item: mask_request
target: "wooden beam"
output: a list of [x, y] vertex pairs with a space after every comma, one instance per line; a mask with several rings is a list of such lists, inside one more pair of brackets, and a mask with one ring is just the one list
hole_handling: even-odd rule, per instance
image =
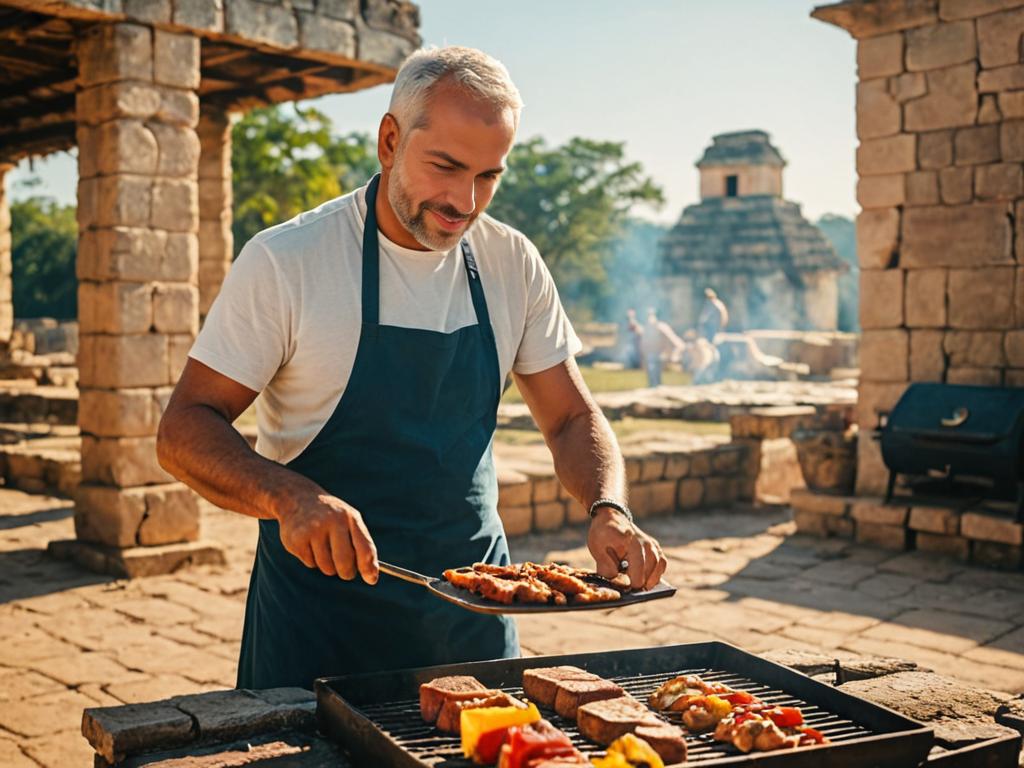
[[75, 145], [75, 131], [76, 125], [74, 121], [59, 122], [9, 134], [3, 134], [0, 143], [4, 147], [0, 151], [0, 159], [8, 161], [16, 161], [33, 154], [43, 154], [69, 148]]
[[74, 81], [76, 76], [72, 71], [66, 69], [57, 71], [38, 77], [21, 80], [16, 80], [11, 84], [17, 87], [16, 90], [7, 90], [0, 92], [0, 105], [22, 98], [32, 98], [30, 94], [35, 90]]
[[[65, 94], [49, 99], [33, 99], [29, 104], [19, 107], [7, 108], [4, 124], [15, 124], [27, 118], [37, 117], [53, 113], [58, 114], [67, 112], [74, 113], [75, 105], [75, 94]], [[2, 128], [0, 128], [0, 135], [5, 135]]]

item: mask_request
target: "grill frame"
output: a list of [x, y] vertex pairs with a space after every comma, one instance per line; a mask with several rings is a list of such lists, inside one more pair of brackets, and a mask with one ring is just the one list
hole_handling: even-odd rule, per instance
[[[611, 679], [658, 675], [666, 679], [684, 671], [710, 669], [709, 679], [743, 678], [773, 690], [771, 700], [795, 699], [798, 705], [824, 710], [832, 719], [849, 721], [868, 735], [844, 737], [834, 744], [783, 751], [743, 755], [731, 747], [715, 747], [730, 754], [689, 762], [696, 767], [754, 765], [775, 768], [818, 768], [825, 759], [836, 768], [897, 768], [916, 767], [926, 760], [934, 740], [932, 730], [890, 709], [865, 701], [797, 672], [720, 641], [606, 652], [536, 657], [479, 662], [318, 679], [315, 683], [318, 719], [322, 730], [349, 750], [360, 765], [387, 766], [394, 768], [464, 768], [470, 761], [420, 758], [407, 749], [402, 740], [379, 727], [363, 709], [402, 704], [408, 711], [397, 714], [404, 730], [418, 724], [420, 730], [432, 730], [422, 724], [416, 705], [419, 684], [444, 675], [473, 675], [489, 687], [521, 692], [522, 670], [541, 666], [574, 665]], [[686, 739], [695, 756], [706, 751], [695, 742], [700, 736]], [[542, 709], [554, 724], [570, 732], [565, 721]], [[593, 752], [600, 747], [574, 738]], [[450, 742], [451, 737], [432, 737], [434, 741]]]

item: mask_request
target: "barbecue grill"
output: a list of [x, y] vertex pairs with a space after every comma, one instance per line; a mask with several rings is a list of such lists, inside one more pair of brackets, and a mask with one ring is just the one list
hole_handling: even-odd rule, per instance
[[942, 475], [946, 493], [955, 490], [954, 479], [969, 479], [973, 481], [968, 487], [986, 497], [1016, 499], [1018, 518], [1024, 520], [1024, 388], [983, 387], [932, 383], [914, 383], [907, 388], [896, 405], [880, 424], [877, 434], [880, 440], [883, 459], [890, 472], [886, 500], [891, 500], [898, 474], [922, 477]]
[[[571, 664], [612, 680], [643, 702], [662, 683], [679, 674], [694, 674], [750, 692], [768, 703], [802, 708], [807, 724], [828, 736], [831, 744], [747, 755], [706, 735], [687, 735], [688, 763], [701, 766], [766, 766], [770, 768], [817, 768], [824, 766], [843, 768], [916, 768], [926, 759], [933, 744], [933, 731], [891, 710], [857, 698], [797, 672], [720, 641], [601, 653], [502, 660], [322, 679], [315, 681], [321, 729], [348, 748], [359, 766], [398, 768], [468, 768], [473, 763], [463, 758], [458, 737], [442, 733], [421, 720], [418, 702], [418, 685], [444, 675], [472, 675], [487, 686], [520, 695], [523, 669]], [[600, 747], [581, 736], [574, 723], [542, 708], [544, 716], [569, 735], [575, 745], [593, 757], [602, 753]], [[1001, 764], [981, 762], [976, 754], [965, 763], [947, 759], [942, 768]], [[667, 719], [682, 724], [678, 713], [664, 713]]]

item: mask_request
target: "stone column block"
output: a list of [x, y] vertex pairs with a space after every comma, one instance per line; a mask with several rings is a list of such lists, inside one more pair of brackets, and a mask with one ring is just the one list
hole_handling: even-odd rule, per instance
[[[870, 176], [859, 179], [857, 187], [857, 199], [862, 208], [893, 208], [903, 204], [906, 198], [905, 189], [905, 174], [892, 174], [884, 176]], [[915, 174], [907, 174], [908, 177]]]
[[992, 68], [1020, 63], [1021, 57], [1020, 43], [1024, 30], [1024, 8], [1016, 8], [1003, 12], [982, 16], [977, 21], [977, 32], [981, 65], [985, 68]]
[[1006, 366], [1004, 350], [1004, 334], [999, 331], [965, 331], [951, 330], [944, 333], [944, 350], [950, 367], [956, 368], [973, 367], [981, 368]]
[[985, 269], [956, 269], [950, 271], [948, 292], [949, 326], [957, 329], [1008, 329], [1014, 326], [1014, 269], [1010, 267], [990, 267]]
[[171, 282], [170, 284], [157, 284], [153, 294], [153, 328], [159, 333], [195, 335], [198, 330], [199, 308], [199, 291], [195, 285]]
[[886, 269], [882, 270], [862, 269], [860, 273], [860, 321], [863, 329], [897, 328], [903, 325], [904, 317], [903, 305], [904, 283], [904, 271], [897, 269]]
[[100, 282], [80, 282], [78, 290], [79, 320], [79, 331], [83, 334], [109, 333], [116, 334], [135, 334], [148, 332], [153, 324], [152, 286], [146, 283]]
[[152, 29], [146, 26], [128, 23], [93, 25], [79, 36], [77, 48], [79, 71], [79, 83], [84, 87], [124, 80], [148, 81], [152, 79], [153, 67]]
[[909, 328], [940, 328], [946, 325], [946, 289], [948, 272], [944, 269], [913, 269], [907, 271], [905, 305], [906, 323]]
[[158, 152], [157, 141], [150, 127], [137, 120], [115, 119], [93, 128], [87, 128], [94, 146], [96, 169], [99, 174], [153, 174], [157, 169]]
[[975, 59], [977, 49], [974, 22], [964, 21], [936, 24], [908, 30], [906, 34], [906, 66], [909, 71], [930, 70], [970, 62]]
[[[911, 206], [937, 205], [940, 201], [938, 175], [935, 171], [921, 171], [906, 174], [906, 205]], [[872, 178], [886, 178], [884, 177], [868, 177]]]
[[897, 208], [864, 210], [858, 215], [856, 223], [857, 247], [858, 257], [861, 268], [870, 269], [886, 269], [893, 260], [899, 239], [900, 229], [900, 213]]
[[189, 34], [182, 34], [156, 29], [154, 33], [153, 68], [153, 79], [156, 84], [191, 90], [198, 89], [200, 81], [200, 47], [198, 38]]
[[856, 94], [856, 121], [858, 138], [865, 139], [891, 136], [899, 133], [901, 124], [901, 114], [900, 105], [889, 92], [887, 80], [882, 79], [859, 82]]
[[95, 225], [102, 228], [122, 226], [133, 227], [143, 227], [149, 224], [151, 208], [151, 203], [155, 202], [152, 192], [153, 182], [150, 176], [117, 174], [108, 176], [102, 176], [96, 179], [96, 211]]
[[903, 36], [900, 32], [868, 38], [858, 42], [857, 53], [858, 77], [862, 80], [868, 80], [872, 78], [897, 75], [904, 71], [903, 51], [904, 45]]
[[162, 483], [173, 483], [174, 479], [161, 468], [157, 460], [155, 436], [137, 437], [116, 437], [112, 438], [82, 435], [82, 481], [122, 487], [148, 485]]
[[906, 209], [902, 217], [902, 238], [900, 265], [907, 268], [926, 267], [972, 267], [1013, 263], [1009, 208], [1006, 203], [976, 203], [969, 205], [918, 207]]
[[957, 129], [954, 135], [954, 146], [955, 164], [959, 166], [974, 165], [996, 162], [1000, 159], [1000, 133], [998, 125], [984, 125], [975, 127]]
[[862, 381], [905, 382], [909, 380], [909, 335], [906, 330], [894, 329], [890, 330], [867, 330], [863, 331], [859, 354]]
[[942, 202], [948, 205], [956, 205], [970, 203], [973, 198], [974, 167], [957, 167], [955, 168], [946, 168], [939, 171], [939, 177], [940, 197]]
[[[8, 199], [6, 194], [5, 175], [13, 166], [9, 164], [0, 164], [0, 275], [10, 276], [12, 267], [12, 249], [10, 233], [11, 219]], [[0, 288], [0, 348], [5, 347], [10, 341], [13, 328], [13, 308], [11, 284], [9, 280], [5, 280]]]
[[197, 182], [194, 177], [190, 179], [159, 178], [153, 183], [152, 200], [152, 213], [148, 222], [152, 227], [172, 232], [187, 232], [194, 233], [198, 231], [199, 215]]
[[221, 111], [210, 108], [203, 111], [198, 129], [201, 147], [199, 166], [200, 236], [199, 305], [200, 315], [205, 316], [213, 302], [230, 267], [233, 256], [231, 169], [231, 130], [229, 117]]
[[949, 130], [939, 130], [920, 134], [918, 138], [918, 160], [922, 169], [938, 169], [951, 165], [953, 161], [953, 132]]
[[200, 143], [195, 131], [187, 127], [155, 123], [151, 127], [158, 150], [159, 157], [156, 170], [159, 175], [170, 177], [190, 177], [195, 176], [198, 166], [200, 151]]
[[936, 329], [910, 330], [910, 355], [909, 368], [910, 380], [916, 382], [942, 382], [948, 365], [944, 349], [944, 331]]
[[976, 85], [976, 65], [973, 61], [968, 63], [941, 69], [930, 70], [926, 74], [928, 94], [904, 104], [903, 127], [906, 131], [928, 131], [946, 128], [971, 125], [975, 123], [978, 110], [978, 89]]
[[134, 334], [130, 335], [83, 335], [80, 339], [78, 361], [80, 386], [112, 389], [165, 386], [172, 383], [168, 373], [168, 336], [161, 334]]
[[162, 401], [170, 391], [149, 388], [108, 390], [83, 388], [79, 392], [78, 421], [82, 433], [103, 437], [139, 437], [156, 435], [163, 408]]
[[904, 133], [893, 136], [863, 140], [857, 149], [857, 169], [860, 176], [890, 174], [916, 170], [916, 137], [912, 134]]

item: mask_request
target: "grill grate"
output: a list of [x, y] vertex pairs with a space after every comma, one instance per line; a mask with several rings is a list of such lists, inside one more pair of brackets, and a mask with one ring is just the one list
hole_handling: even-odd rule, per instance
[[[710, 682], [724, 683], [735, 689], [749, 692], [769, 704], [801, 707], [806, 724], [822, 732], [835, 743], [871, 735], [873, 732], [781, 691], [756, 683], [748, 678], [728, 672], [706, 668], [694, 668], [671, 673], [612, 677], [611, 679], [636, 698], [644, 702], [658, 686], [679, 674], [695, 674]], [[462, 756], [459, 737], [446, 734], [422, 722], [417, 699], [358, 707], [360, 712], [404, 749], [428, 765], [449, 768], [467, 768], [474, 764]], [[688, 761], [695, 763], [712, 759], [743, 754], [732, 745], [714, 741], [711, 734], [687, 735]], [[599, 746], [580, 735], [575, 722], [558, 716], [551, 710], [541, 707], [542, 714], [570, 737], [574, 745], [592, 757], [605, 754]], [[682, 726], [681, 713], [660, 713], [672, 723]], [[504, 687], [505, 692], [522, 698], [522, 687]]]

